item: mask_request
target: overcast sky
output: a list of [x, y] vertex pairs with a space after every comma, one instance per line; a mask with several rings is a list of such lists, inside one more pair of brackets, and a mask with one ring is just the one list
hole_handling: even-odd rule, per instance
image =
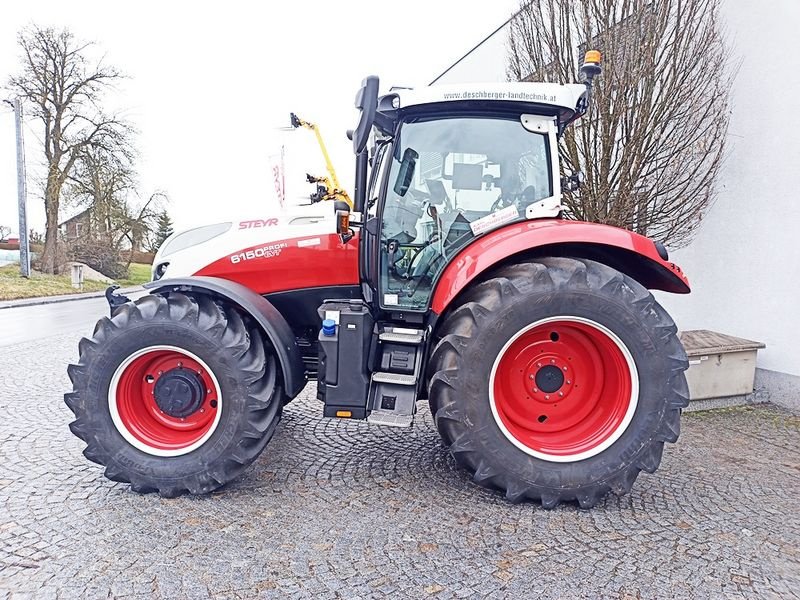
[[[424, 85], [502, 23], [518, 5], [518, 0], [469, 1], [459, 0], [348, 1], [230, 2], [39, 2], [30, 0], [24, 3], [4, 3], [0, 20], [0, 85], [19, 67], [17, 32], [28, 23], [69, 28], [81, 39], [96, 41], [108, 61], [129, 76], [110, 101], [121, 106], [138, 131], [140, 190], [143, 195], [164, 189], [171, 199], [169, 207], [178, 228], [269, 210], [273, 195], [268, 159], [288, 136], [274, 129], [287, 124], [290, 110], [321, 125], [341, 178], [350, 186], [354, 162], [344, 132], [354, 125], [353, 99], [362, 78], [368, 74], [379, 74], [383, 85]], [[13, 118], [7, 104], [0, 105], [0, 223], [17, 228]], [[322, 164], [309, 133], [289, 133], [290, 160], [301, 169], [322, 171]], [[41, 126], [29, 117], [25, 131], [30, 177], [41, 162]], [[29, 178], [29, 224], [42, 231], [45, 215], [38, 186]]]

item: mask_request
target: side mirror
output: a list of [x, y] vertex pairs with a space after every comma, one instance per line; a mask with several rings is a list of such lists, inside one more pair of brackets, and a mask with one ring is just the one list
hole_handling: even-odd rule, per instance
[[578, 171], [570, 175], [562, 177], [561, 182], [561, 186], [563, 190], [570, 191], [575, 191], [579, 189], [583, 184], [585, 180], [585, 177], [582, 171]]
[[352, 135], [352, 139], [354, 147], [354, 151], [357, 155], [364, 151], [368, 142], [370, 133], [374, 123], [377, 110], [379, 87], [379, 79], [375, 76], [369, 76], [363, 80], [361, 88], [356, 96], [355, 103], [355, 107], [361, 111], [359, 121]]
[[395, 193], [402, 197], [406, 194], [412, 182], [419, 154], [411, 148], [407, 148], [404, 152], [403, 156], [396, 180], [393, 187]]

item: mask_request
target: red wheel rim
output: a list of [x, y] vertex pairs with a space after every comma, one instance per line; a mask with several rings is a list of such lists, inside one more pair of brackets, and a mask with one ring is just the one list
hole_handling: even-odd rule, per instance
[[623, 434], [634, 414], [638, 400], [638, 374], [630, 351], [614, 333], [598, 323], [578, 317], [558, 317], [539, 321], [525, 328], [512, 337], [499, 354], [492, 371], [490, 385], [490, 402], [495, 419], [505, 436], [520, 449], [533, 456], [555, 462], [571, 462], [591, 457], [605, 450]]
[[160, 346], [142, 349], [128, 357], [115, 371], [109, 391], [109, 407], [114, 424], [126, 440], [142, 451], [159, 456], [175, 456], [191, 452], [207, 441], [218, 424], [222, 409], [220, 388], [214, 375], [203, 361], [190, 352], [172, 346]]

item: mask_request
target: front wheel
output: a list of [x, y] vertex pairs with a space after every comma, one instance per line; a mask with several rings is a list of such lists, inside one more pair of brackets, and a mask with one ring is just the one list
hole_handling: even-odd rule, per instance
[[100, 319], [91, 338], [80, 340], [80, 360], [68, 370], [74, 389], [64, 399], [76, 418], [69, 428], [87, 444], [83, 455], [105, 467], [105, 475], [114, 481], [129, 482], [135, 492], [157, 492], [169, 498], [187, 492], [198, 494], [208, 493], [236, 477], [259, 455], [272, 436], [280, 418], [283, 395], [277, 361], [256, 326], [249, 326], [236, 309], [199, 294], [196, 298], [176, 293], [165, 296], [149, 295], [121, 307], [112, 319]]
[[632, 279], [598, 262], [564, 258], [545, 258], [502, 268], [493, 277], [469, 290], [460, 305], [445, 318], [431, 360], [429, 399], [438, 430], [460, 464], [470, 470], [477, 484], [502, 489], [509, 500], [538, 499], [548, 509], [563, 501], [577, 500], [582, 508], [592, 507], [611, 489], [620, 495], [629, 491], [640, 471], [654, 472], [660, 463], [664, 443], [677, 441], [681, 408], [688, 404], [688, 390], [683, 372], [689, 366], [673, 322], [648, 291]]

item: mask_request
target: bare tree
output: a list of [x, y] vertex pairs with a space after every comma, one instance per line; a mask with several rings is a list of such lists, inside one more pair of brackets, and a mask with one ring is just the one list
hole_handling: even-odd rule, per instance
[[9, 80], [9, 88], [30, 105], [43, 126], [43, 147], [47, 174], [44, 186], [46, 225], [42, 267], [45, 272], [53, 273], [56, 266], [59, 209], [62, 189], [82, 151], [91, 146], [101, 147], [125, 135], [127, 127], [118, 117], [106, 115], [100, 106], [104, 90], [121, 76], [116, 69], [90, 60], [88, 55], [91, 44], [77, 41], [67, 29], [58, 30], [33, 26], [22, 31], [17, 38], [23, 54], [21, 72]]
[[688, 243], [714, 198], [716, 181], [723, 161], [729, 117], [728, 94], [732, 76], [719, 19], [719, 0], [540, 0], [524, 3], [510, 25], [507, 76], [515, 80], [542, 80], [563, 83], [575, 81], [584, 50], [600, 49], [604, 56], [604, 73], [596, 82], [590, 114], [566, 131], [560, 154], [565, 170], [583, 170], [587, 180], [578, 193], [565, 193], [565, 203], [575, 218], [624, 227], [680, 247]]
[[84, 235], [99, 240], [106, 241], [108, 245], [116, 247], [125, 236], [129, 211], [127, 205], [129, 196], [136, 194], [136, 175], [132, 162], [133, 152], [125, 139], [119, 139], [106, 144], [87, 146], [81, 149], [63, 189], [63, 195], [65, 203], [72, 206], [89, 209], [88, 227]]
[[143, 247], [152, 245], [150, 241], [157, 233], [159, 215], [163, 212], [163, 205], [169, 201], [165, 192], [155, 191], [142, 205], [134, 207], [128, 204], [128, 226], [125, 235], [131, 247], [131, 253], [129, 254], [128, 265], [130, 264], [133, 253], [141, 251]]
[[112, 272], [119, 272], [124, 251], [130, 249], [124, 270], [128, 268], [134, 253], [139, 251], [154, 233], [162, 202], [166, 201], [166, 194], [156, 191], [143, 203], [137, 201], [137, 179], [133, 164], [134, 152], [127, 137], [118, 136], [116, 140], [97, 145], [92, 144], [81, 150], [64, 188], [65, 200], [76, 207], [89, 208], [86, 221], [87, 229], [69, 250], [74, 259], [101, 265]]

